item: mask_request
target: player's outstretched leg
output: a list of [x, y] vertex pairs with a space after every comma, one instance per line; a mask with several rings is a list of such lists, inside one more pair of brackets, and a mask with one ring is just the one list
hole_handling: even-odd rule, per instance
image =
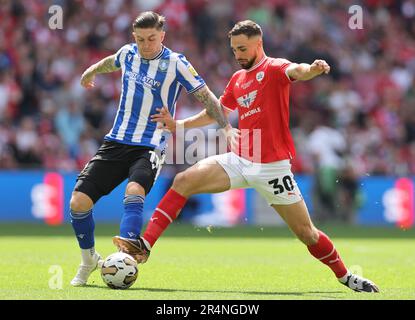
[[335, 274], [339, 282], [343, 284], [353, 290], [359, 292], [379, 292], [378, 287], [374, 283], [369, 280], [354, 274], [347, 270], [334, 245], [328, 236], [319, 230], [315, 229], [318, 234], [318, 239], [316, 243], [307, 246], [308, 250], [312, 255], [323, 263], [330, 267]]
[[301, 201], [290, 205], [273, 205], [273, 207], [281, 216], [296, 236], [307, 246], [308, 250], [313, 256], [332, 270], [339, 282], [340, 282], [354, 291], [363, 292], [379, 292], [378, 287], [371, 281], [351, 273], [345, 266], [333, 243], [328, 236], [321, 231], [314, 227], [309, 216], [307, 208], [304, 201], [302, 199]]
[[348, 273], [343, 277], [339, 279], [338, 280], [344, 285], [353, 290], [357, 292], [369, 292], [375, 293], [379, 292], [379, 290], [377, 286], [371, 281], [360, 276], [355, 274], [352, 274], [349, 270]]
[[175, 178], [172, 186], [157, 206], [151, 218], [143, 235], [136, 240], [126, 239], [114, 236], [113, 241], [118, 249], [131, 255], [140, 263], [146, 262], [150, 254], [151, 249], [157, 240], [168, 226], [174, 221], [184, 206], [191, 195], [201, 193], [214, 193], [226, 191], [230, 188], [230, 182], [227, 174], [222, 167], [214, 160], [208, 158], [201, 161], [185, 171], [178, 174]]
[[76, 286], [82, 286], [86, 284], [89, 277], [92, 272], [102, 265], [103, 260], [102, 260], [100, 255], [95, 251], [94, 240], [94, 229], [95, 225], [92, 213], [92, 208], [93, 204], [91, 199], [86, 195], [80, 192], [74, 192], [71, 199], [70, 208], [71, 223], [81, 249], [81, 263], [75, 276], [71, 281], [71, 285]]

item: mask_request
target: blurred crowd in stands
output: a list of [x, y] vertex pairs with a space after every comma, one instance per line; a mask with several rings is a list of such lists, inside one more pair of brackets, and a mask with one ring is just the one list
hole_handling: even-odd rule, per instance
[[[308, 82], [298, 82], [292, 85], [291, 98], [291, 126], [297, 149], [297, 156], [293, 163], [294, 173], [321, 173], [322, 186], [327, 176], [341, 176], [343, 181], [354, 181], [356, 177], [368, 175], [415, 175], [415, 0], [371, 0], [353, 1], [363, 7], [363, 29], [350, 29], [348, 22], [352, 15], [349, 11], [350, 1], [342, 0], [248, 0], [244, 1], [200, 0], [83, 0], [42, 1], [38, 0], [12, 1], [0, 1], [0, 169], [33, 168], [79, 171], [94, 154], [112, 125], [117, 108], [120, 89], [120, 72], [98, 76], [95, 90], [86, 90], [79, 85], [80, 76], [87, 67], [132, 41], [132, 22], [140, 11], [153, 10], [166, 16], [167, 22], [165, 45], [176, 51], [184, 53], [217, 96], [221, 95], [231, 75], [238, 69], [229, 46], [227, 33], [236, 21], [250, 18], [260, 24], [263, 30], [266, 53], [273, 57], [283, 57], [295, 62], [312, 63], [316, 58], [325, 59], [331, 66], [331, 73]], [[201, 111], [201, 105], [191, 96], [183, 92], [178, 104], [177, 118], [183, 118]], [[63, 29], [51, 30], [48, 24], [51, 15], [47, 9], [55, 3], [63, 8]], [[232, 116], [233, 124], [238, 119]]]

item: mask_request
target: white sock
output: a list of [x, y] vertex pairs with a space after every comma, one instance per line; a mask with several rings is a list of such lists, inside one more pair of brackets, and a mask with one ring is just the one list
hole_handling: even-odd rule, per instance
[[337, 279], [342, 283], [346, 283], [347, 282], [347, 278], [351, 275], [351, 272], [348, 270], [345, 276], [344, 276], [340, 278]]
[[94, 260], [93, 257], [95, 253], [95, 247], [91, 247], [93, 248], [85, 249], [81, 249], [82, 264], [86, 265], [90, 265], [94, 264]]

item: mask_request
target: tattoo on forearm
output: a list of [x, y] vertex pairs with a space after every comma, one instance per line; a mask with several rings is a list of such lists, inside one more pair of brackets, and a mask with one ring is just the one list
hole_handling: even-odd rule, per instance
[[216, 120], [220, 127], [222, 128], [226, 127], [229, 123], [227, 118], [224, 114], [221, 106], [219, 101], [213, 93], [205, 86], [194, 93], [194, 96], [205, 106], [207, 114], [212, 118]]
[[91, 67], [93, 69], [90, 71], [93, 71], [97, 73], [107, 73], [115, 71], [119, 69], [116, 65], [115, 67], [115, 58], [114, 54], [103, 59]]

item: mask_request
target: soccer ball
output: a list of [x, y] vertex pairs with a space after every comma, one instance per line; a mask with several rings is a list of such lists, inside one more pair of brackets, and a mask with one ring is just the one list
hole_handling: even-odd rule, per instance
[[108, 256], [105, 260], [102, 266], [101, 271], [101, 276], [103, 280], [110, 288], [115, 289], [126, 289], [133, 285], [137, 278], [138, 274], [138, 270], [137, 263], [132, 256], [122, 252], [117, 252]]

